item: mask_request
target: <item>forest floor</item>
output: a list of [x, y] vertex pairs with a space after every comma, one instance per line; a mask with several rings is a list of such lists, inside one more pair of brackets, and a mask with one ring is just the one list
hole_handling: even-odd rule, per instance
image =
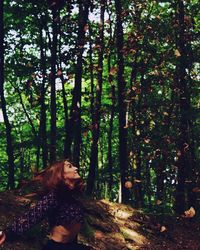
[[[110, 202], [103, 200], [94, 201], [90, 200], [84, 200], [84, 206], [86, 210], [86, 222], [79, 237], [79, 242], [92, 246], [94, 250], [122, 250], [135, 249], [170, 250], [200, 250], [200, 223], [195, 218], [179, 218], [165, 215], [162, 219], [162, 224], [159, 216], [144, 213], [129, 206]], [[21, 195], [17, 192], [6, 191], [0, 193], [0, 229], [2, 230], [9, 221], [11, 221], [14, 216], [17, 216], [25, 211], [34, 202], [30, 195]], [[0, 249], [5, 250], [39, 250], [47, 232], [46, 228], [48, 228], [47, 222], [44, 221], [40, 226], [37, 226], [27, 234], [27, 235], [11, 244], [12, 243], [7, 243], [2, 247]]]

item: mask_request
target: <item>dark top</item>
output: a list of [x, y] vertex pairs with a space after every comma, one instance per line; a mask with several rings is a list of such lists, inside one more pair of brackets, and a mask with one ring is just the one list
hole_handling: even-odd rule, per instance
[[9, 227], [5, 229], [6, 240], [11, 240], [17, 236], [22, 235], [27, 231], [33, 226], [42, 220], [43, 218], [48, 217], [50, 226], [51, 227], [59, 225], [69, 225], [73, 223], [83, 223], [83, 211], [80, 204], [77, 200], [71, 193], [71, 192], [67, 190], [66, 195], [59, 195], [56, 191], [51, 191], [40, 200], [35, 206], [30, 208], [25, 214], [15, 219]]

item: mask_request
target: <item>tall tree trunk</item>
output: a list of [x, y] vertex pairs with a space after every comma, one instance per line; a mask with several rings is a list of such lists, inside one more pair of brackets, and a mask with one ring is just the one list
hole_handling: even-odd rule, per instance
[[[113, 178], [113, 166], [112, 147], [112, 140], [113, 128], [113, 124], [116, 107], [116, 89], [114, 84], [112, 83], [113, 79], [113, 74], [111, 70], [111, 50], [110, 50], [106, 53], [108, 53], [107, 58], [108, 56], [108, 60], [107, 62], [109, 75], [108, 76], [108, 81], [111, 85], [111, 94], [112, 104], [111, 109], [109, 126], [108, 137], [108, 169], [109, 175], [108, 186], [108, 190], [110, 194], [110, 198], [112, 199]], [[110, 23], [108, 33], [109, 31], [110, 37], [109, 35], [108, 47], [110, 48], [112, 45], [114, 38], [112, 31], [112, 23], [111, 12], [109, 9], [109, 4], [107, 4], [107, 10], [106, 10], [109, 16], [109, 21]]]
[[64, 116], [64, 125], [65, 131], [64, 148], [64, 153], [63, 151], [64, 158], [67, 158], [67, 150], [68, 138], [67, 134], [68, 136], [69, 127], [68, 110], [67, 100], [66, 96], [65, 85], [65, 81], [63, 75], [63, 74], [59, 77], [61, 78], [62, 86], [62, 96], [63, 100]]
[[56, 139], [57, 133], [56, 124], [56, 85], [55, 81], [56, 77], [56, 67], [57, 55], [56, 57], [57, 49], [57, 42], [58, 26], [57, 21], [58, 23], [58, 13], [60, 12], [55, 9], [52, 9], [52, 30], [53, 36], [51, 48], [51, 71], [50, 75], [51, 95], [51, 128], [50, 137], [51, 141], [50, 146], [50, 161], [51, 163], [55, 161], [56, 159]]
[[104, 43], [104, 22], [105, 4], [105, 0], [101, 0], [100, 2], [101, 8], [100, 13], [99, 34], [99, 39], [98, 46], [99, 44], [98, 61], [98, 73], [97, 77], [96, 94], [95, 104], [94, 108], [94, 112], [92, 115], [92, 143], [91, 147], [90, 164], [88, 177], [87, 184], [87, 191], [88, 195], [91, 195], [94, 189], [94, 186], [96, 177], [96, 173], [98, 170], [98, 146], [99, 142], [100, 122], [100, 116], [101, 102], [103, 75], [103, 65]]
[[109, 126], [108, 137], [108, 162], [109, 180], [109, 191], [111, 194], [113, 183], [113, 165], [112, 148], [112, 141], [113, 125], [115, 110], [116, 97], [115, 96], [115, 87], [116, 86], [112, 85], [111, 90], [112, 102], [110, 118]]
[[[64, 142], [64, 146], [63, 157], [66, 158], [67, 158], [67, 151], [68, 141], [69, 123], [69, 117], [68, 112], [69, 112], [68, 108], [68, 104], [66, 95], [65, 84], [66, 80], [64, 78], [62, 68], [62, 57], [61, 53], [62, 43], [62, 37], [61, 22], [59, 25], [59, 32], [60, 36], [59, 43], [59, 63], [60, 77], [62, 85], [62, 97], [63, 101], [64, 117], [64, 127], [65, 133]], [[69, 32], [70, 30], [70, 24], [69, 26], [71, 15], [71, 9], [72, 5], [71, 1], [68, 1], [67, 4], [67, 26], [66, 28]], [[69, 61], [64, 62], [67, 64], [68, 62]]]
[[162, 151], [157, 151], [157, 157], [155, 159], [156, 176], [156, 199], [160, 201], [162, 201], [164, 197], [163, 198], [164, 190], [164, 183], [165, 175], [164, 173], [166, 160], [164, 156], [161, 152]]
[[118, 80], [118, 98], [119, 120], [119, 160], [121, 179], [122, 201], [122, 202], [127, 203], [129, 200], [129, 193], [126, 187], [125, 186], [126, 179], [128, 174], [128, 168], [127, 147], [127, 130], [125, 126], [126, 126], [126, 111], [125, 94], [126, 88], [125, 90], [126, 84], [124, 78], [124, 68], [123, 47], [123, 36], [122, 15], [122, 1], [120, 0], [115, 0], [116, 16], [116, 23], [117, 27], [116, 38], [117, 43], [118, 69], [117, 82]]
[[137, 179], [135, 190], [136, 206], [138, 207], [142, 207], [144, 204], [144, 196], [142, 190], [142, 165], [141, 152], [139, 148], [137, 146], [136, 155], [136, 167], [137, 165], [136, 172], [136, 181]]
[[15, 168], [14, 163], [14, 153], [12, 141], [11, 129], [11, 125], [10, 125], [6, 110], [6, 102], [4, 94], [4, 27], [3, 16], [4, 12], [3, 1], [0, 1], [0, 49], [0, 88], [1, 106], [4, 120], [6, 129], [6, 136], [7, 144], [6, 149], [8, 157], [8, 183], [7, 188], [12, 190], [15, 186], [14, 171]]
[[[187, 198], [188, 202], [188, 207], [194, 206], [196, 210], [197, 202], [197, 197], [193, 189], [198, 185], [198, 181], [197, 176], [199, 176], [198, 171], [199, 173], [197, 161], [197, 157], [195, 153], [195, 144], [196, 138], [194, 134], [194, 124], [192, 120], [191, 115], [188, 120], [189, 130], [190, 128], [189, 143], [189, 148], [190, 152], [189, 160], [191, 168], [191, 171], [189, 168], [188, 171], [189, 171], [188, 176]], [[194, 30], [194, 25], [192, 25], [196, 22], [194, 21], [194, 17], [191, 17], [191, 22], [186, 23], [186, 25], [187, 31], [186, 36], [188, 35], [191, 39], [192, 40], [188, 39], [186, 45], [185, 43], [187, 54], [187, 58], [188, 78], [188, 90], [189, 94], [188, 99], [188, 104], [190, 111], [192, 111], [191, 105], [192, 97], [191, 99], [192, 87], [192, 77], [191, 77], [193, 69], [194, 59], [194, 53], [192, 50], [192, 45], [191, 41], [192, 41], [194, 37], [190, 34], [193, 34]]]
[[41, 67], [43, 79], [42, 80], [41, 92], [40, 105], [41, 105], [40, 110], [40, 119], [39, 138], [40, 144], [42, 148], [42, 163], [44, 169], [47, 165], [48, 161], [48, 152], [47, 141], [46, 122], [46, 112], [45, 97], [46, 89], [45, 85], [46, 81], [46, 68], [45, 49], [44, 40], [42, 34], [42, 27], [40, 27], [40, 53]]
[[152, 206], [151, 199], [152, 195], [151, 182], [151, 175], [150, 170], [151, 166], [148, 158], [145, 162], [145, 180], [146, 178], [145, 183], [145, 191], [147, 196], [148, 202], [148, 207], [150, 210]]
[[[12, 85], [15, 89], [19, 96], [20, 100], [20, 102], [22, 106], [23, 111], [27, 119], [28, 120], [31, 127], [33, 136], [36, 138], [37, 138], [37, 132], [34, 126], [33, 122], [28, 113], [24, 104], [23, 99], [21, 95], [20, 89], [16, 86]], [[22, 87], [22, 80], [20, 79], [19, 78], [19, 82]]]
[[[80, 151], [81, 137], [81, 95], [82, 79], [83, 59], [83, 55], [85, 40], [85, 27], [87, 23], [88, 18], [89, 6], [89, 1], [84, 2], [80, 0], [78, 1], [79, 5], [78, 30], [77, 43], [77, 59], [75, 75], [75, 86], [73, 92], [72, 104], [70, 112], [69, 126], [68, 137], [68, 143], [66, 149], [66, 157], [72, 157], [75, 164], [78, 168], [79, 166]], [[72, 156], [71, 149], [73, 138], [74, 140], [73, 156]]]
[[89, 32], [90, 40], [89, 49], [90, 47], [89, 51], [89, 55], [90, 67], [90, 77], [91, 87], [91, 91], [90, 95], [91, 94], [90, 108], [90, 112], [93, 116], [94, 112], [94, 69], [93, 58], [92, 43], [92, 38], [91, 40], [92, 34], [92, 29], [90, 24], [89, 27]]
[[178, 181], [176, 189], [175, 211], [179, 214], [182, 214], [186, 208], [185, 191], [185, 185], [186, 177], [188, 173], [187, 170], [191, 171], [191, 168], [189, 160], [189, 148], [188, 150], [189, 142], [189, 112], [190, 108], [189, 103], [189, 97], [188, 92], [189, 90], [187, 84], [187, 75], [186, 71], [187, 65], [187, 53], [185, 45], [185, 28], [184, 19], [185, 13], [183, 0], [177, 0], [177, 19], [179, 27], [178, 29], [177, 44], [177, 48], [179, 51], [180, 55], [177, 60], [178, 60], [177, 67], [177, 79], [180, 96], [180, 100], [179, 104], [180, 110], [180, 121], [179, 134], [178, 145], [177, 158], [178, 156], [177, 164], [178, 172], [177, 181]]

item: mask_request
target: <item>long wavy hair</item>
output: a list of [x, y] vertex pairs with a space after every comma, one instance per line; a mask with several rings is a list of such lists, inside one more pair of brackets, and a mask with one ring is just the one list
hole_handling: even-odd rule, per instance
[[[64, 187], [66, 191], [67, 185], [64, 181], [64, 167], [66, 163], [73, 164], [71, 161], [67, 160], [62, 160], [54, 163], [45, 169], [35, 174], [35, 178], [34, 176], [33, 180], [34, 181], [41, 183], [43, 188], [46, 190], [56, 190], [60, 189]], [[73, 189], [72, 191], [76, 192], [83, 191], [84, 187], [84, 183], [82, 179], [81, 178], [76, 180], [75, 179], [75, 184]], [[69, 190], [70, 190], [69, 186], [68, 189]]]

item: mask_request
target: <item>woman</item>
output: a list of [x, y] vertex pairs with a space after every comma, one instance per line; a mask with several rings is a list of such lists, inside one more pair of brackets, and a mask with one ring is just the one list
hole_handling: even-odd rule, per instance
[[89, 249], [91, 248], [77, 243], [77, 236], [83, 222], [83, 211], [77, 198], [80, 194], [83, 188], [83, 183], [77, 171], [77, 168], [68, 160], [58, 162], [47, 168], [38, 174], [34, 179], [35, 180], [41, 182], [45, 190], [45, 194], [39, 202], [22, 216], [16, 219], [10, 226], [0, 233], [0, 246], [6, 241], [13, 240], [16, 236], [21, 235], [45, 217], [48, 217], [50, 229], [50, 237], [46, 245], [41, 250], [76, 250]]

